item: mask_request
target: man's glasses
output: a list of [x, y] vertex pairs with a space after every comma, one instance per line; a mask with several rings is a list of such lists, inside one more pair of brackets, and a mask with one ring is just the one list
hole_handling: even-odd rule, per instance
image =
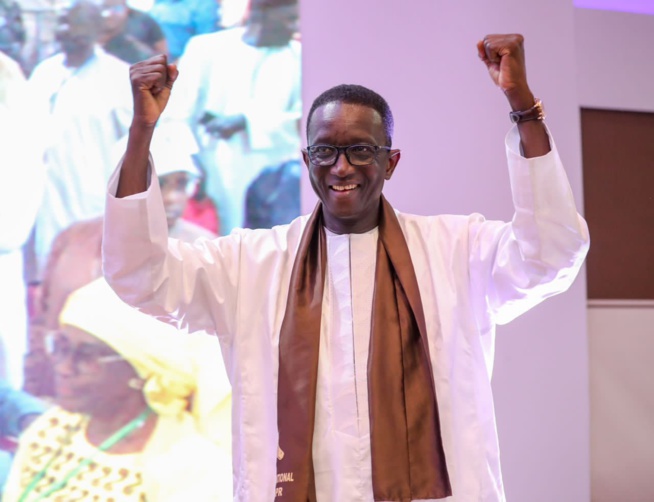
[[341, 153], [344, 153], [349, 163], [354, 166], [364, 166], [372, 164], [377, 160], [380, 151], [391, 152], [391, 147], [363, 144], [358, 144], [341, 147], [330, 145], [318, 144], [307, 147], [306, 151], [312, 164], [316, 166], [325, 167], [329, 167], [335, 165]]
[[45, 339], [45, 345], [46, 351], [55, 365], [71, 358], [73, 365], [81, 373], [91, 374], [100, 372], [105, 364], [121, 361], [125, 361], [124, 357], [114, 352], [108, 352], [104, 349], [90, 344], [81, 344], [73, 349], [69, 341], [56, 331], [46, 334]]

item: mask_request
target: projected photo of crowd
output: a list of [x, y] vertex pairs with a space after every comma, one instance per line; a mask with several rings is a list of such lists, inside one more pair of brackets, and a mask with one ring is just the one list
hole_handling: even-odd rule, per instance
[[231, 391], [217, 339], [204, 333], [186, 333], [125, 306], [102, 279], [103, 214], [108, 181], [120, 163], [133, 115], [129, 65], [164, 53], [181, 71], [163, 116], [156, 127], [150, 151], [163, 197], [170, 237], [190, 242], [227, 235], [235, 228], [267, 228], [289, 222], [300, 214], [301, 49], [297, 0], [0, 0], [0, 168], [4, 174], [0, 190], [0, 484], [2, 502], [115, 500], [120, 501], [231, 501]]

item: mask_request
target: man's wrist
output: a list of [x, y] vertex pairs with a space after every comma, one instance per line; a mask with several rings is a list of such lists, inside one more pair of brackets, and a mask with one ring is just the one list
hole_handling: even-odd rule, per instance
[[508, 114], [512, 123], [517, 124], [532, 121], [542, 121], [545, 117], [545, 111], [542, 103], [540, 99], [535, 98], [534, 102], [532, 106], [526, 109], [517, 111], [513, 111]]
[[505, 93], [506, 96], [512, 111], [523, 111], [528, 109], [532, 107], [535, 102], [535, 98], [533, 94], [528, 87], [525, 89], [515, 90]]

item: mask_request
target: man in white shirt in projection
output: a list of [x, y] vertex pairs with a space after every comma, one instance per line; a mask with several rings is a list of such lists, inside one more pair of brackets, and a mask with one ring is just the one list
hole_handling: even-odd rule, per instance
[[200, 146], [200, 158], [206, 174], [206, 191], [218, 208], [221, 222], [221, 234], [228, 234], [233, 228], [244, 226], [245, 195], [249, 185], [265, 167], [279, 165], [291, 159], [299, 160], [300, 140], [299, 128], [301, 116], [301, 59], [300, 42], [291, 39], [297, 29], [298, 9], [297, 0], [253, 0], [245, 27], [196, 36], [191, 38], [179, 63], [180, 79], [163, 118], [186, 121], [192, 129]]
[[36, 263], [28, 273], [29, 281], [39, 282], [53, 241], [58, 234], [74, 222], [102, 215], [104, 208], [104, 193], [107, 181], [114, 167], [113, 151], [116, 141], [126, 134], [130, 123], [132, 103], [128, 79], [129, 65], [102, 50], [96, 43], [102, 23], [99, 6], [89, 0], [75, 0], [63, 10], [58, 22], [57, 39], [61, 46], [61, 52], [41, 62], [34, 70], [29, 80], [30, 92], [37, 110], [45, 124], [44, 140], [46, 144], [44, 158], [47, 176], [44, 197], [36, 222], [34, 245]]
[[567, 289], [578, 272], [590, 244], [585, 221], [578, 215], [563, 167], [543, 121], [542, 109], [527, 84], [521, 35], [491, 35], [478, 43], [478, 52], [493, 80], [507, 96], [516, 125], [507, 136], [507, 155], [516, 214], [511, 222], [487, 221], [481, 216], [414, 216], [395, 211], [382, 195], [383, 186], [397, 168], [401, 151], [392, 147], [393, 120], [384, 98], [362, 86], [342, 85], [328, 90], [316, 99], [307, 116], [307, 149], [303, 152], [311, 183], [320, 200], [313, 213], [269, 230], [238, 230], [226, 237], [188, 244], [168, 239], [154, 167], [147, 157], [152, 133], [178, 73], [162, 56], [132, 68], [135, 115], [123, 163], [110, 183], [104, 241], [104, 273], [122, 299], [160, 318], [176, 318], [182, 328], [212, 332], [219, 337], [233, 390], [235, 500], [246, 502], [294, 501], [343, 502], [446, 500], [460, 502], [504, 501], [490, 377], [496, 323], [505, 323], [547, 297]]

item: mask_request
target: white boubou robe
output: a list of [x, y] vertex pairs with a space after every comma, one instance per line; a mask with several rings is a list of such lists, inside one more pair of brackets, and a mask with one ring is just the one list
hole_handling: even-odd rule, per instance
[[[577, 213], [568, 181], [555, 149], [541, 158], [525, 159], [518, 154], [519, 137], [515, 128], [506, 139], [515, 214], [512, 222], [487, 221], [480, 215], [426, 217], [397, 213], [414, 265], [424, 309], [446, 458], [453, 490], [452, 502], [495, 502], [504, 500], [491, 386], [495, 325], [507, 322], [551, 295], [568, 289], [584, 260], [589, 241], [586, 223]], [[168, 239], [154, 169], [148, 191], [123, 199], [114, 198], [117, 176], [112, 179], [107, 204], [104, 244], [105, 276], [119, 295], [126, 301], [157, 317], [177, 318], [181, 328], [206, 331], [218, 335], [233, 389], [233, 457], [236, 500], [243, 502], [271, 502], [275, 495], [277, 442], [277, 383], [279, 330], [284, 315], [291, 271], [307, 216], [271, 230], [239, 230], [227, 237], [187, 244]], [[324, 295], [313, 455], [318, 502], [368, 502], [372, 500], [371, 462], [367, 392], [367, 362], [377, 234], [376, 229], [362, 235], [328, 235], [328, 271]]]

